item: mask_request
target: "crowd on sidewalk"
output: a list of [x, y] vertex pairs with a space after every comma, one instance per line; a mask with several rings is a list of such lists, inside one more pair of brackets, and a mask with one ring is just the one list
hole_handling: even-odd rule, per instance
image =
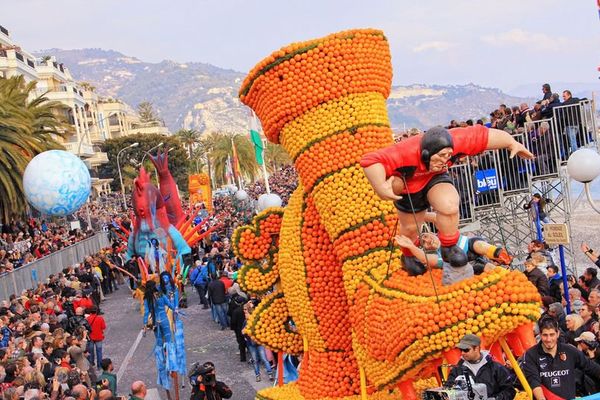
[[[20, 295], [11, 295], [9, 299], [0, 302], [0, 388], [4, 400], [36, 400], [45, 398], [89, 400], [96, 397], [103, 400], [116, 399], [118, 395], [116, 377], [111, 359], [103, 354], [104, 333], [107, 327], [100, 307], [105, 295], [119, 289], [119, 285], [124, 283], [120, 272], [114, 267], [123, 261], [122, 254], [113, 253], [111, 249], [106, 249], [96, 254], [87, 257], [82, 262], [53, 275], [35, 288], [23, 291]], [[145, 391], [145, 386], [138, 381], [132, 388], [133, 394]]]

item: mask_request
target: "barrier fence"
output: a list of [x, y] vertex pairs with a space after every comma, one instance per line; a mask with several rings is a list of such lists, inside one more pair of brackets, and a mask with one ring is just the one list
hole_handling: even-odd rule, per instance
[[451, 167], [449, 172], [461, 197], [460, 212], [460, 220], [462, 224], [473, 222], [474, 211], [503, 206], [505, 197], [523, 193], [532, 193], [532, 185], [533, 181], [554, 180], [559, 178], [561, 167], [573, 152], [582, 147], [597, 147], [596, 128], [593, 114], [592, 101], [583, 100], [576, 104], [556, 107], [553, 110], [553, 118], [526, 123], [524, 133], [511, 135], [518, 141], [526, 146], [536, 157], [533, 161], [523, 160], [517, 157], [511, 159], [508, 150], [487, 151]]
[[8, 299], [12, 293], [19, 295], [24, 290], [36, 287], [38, 283], [43, 282], [52, 274], [55, 274], [72, 265], [83, 261], [86, 256], [94, 254], [106, 247], [111, 246], [106, 232], [99, 232], [93, 236], [49, 255], [8, 273], [0, 277], [0, 299]]

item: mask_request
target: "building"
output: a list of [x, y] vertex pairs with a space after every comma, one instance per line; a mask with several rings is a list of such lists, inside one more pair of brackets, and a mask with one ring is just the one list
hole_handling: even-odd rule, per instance
[[9, 31], [7, 29], [0, 25], [0, 77], [7, 78], [15, 76], [23, 76], [28, 83], [37, 79], [37, 74], [35, 66], [35, 57], [22, 49], [13, 42], [9, 35]]
[[102, 164], [108, 162], [107, 154], [100, 151], [100, 145], [94, 146], [93, 139], [98, 130], [98, 99], [96, 94], [78, 84], [71, 75], [67, 67], [60, 63], [52, 56], [46, 56], [37, 60], [34, 56], [21, 48], [12, 40], [7, 29], [0, 25], [0, 78], [7, 78], [18, 76], [23, 76], [26, 82], [37, 81], [36, 88], [32, 95], [37, 96], [44, 96], [58, 105], [53, 110], [66, 124], [66, 138], [56, 138], [68, 151], [79, 156], [88, 165], [92, 179], [93, 194], [109, 191], [111, 179], [98, 179], [97, 168]]

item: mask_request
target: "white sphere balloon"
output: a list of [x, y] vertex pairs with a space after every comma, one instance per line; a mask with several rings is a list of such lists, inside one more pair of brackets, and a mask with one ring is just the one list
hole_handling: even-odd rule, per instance
[[589, 149], [579, 149], [570, 156], [567, 163], [567, 169], [570, 176], [577, 181], [583, 183], [590, 182], [600, 175], [600, 155], [595, 150]]
[[264, 206], [263, 206], [266, 194], [263, 194], [259, 196], [256, 203], [256, 208], [259, 212], [263, 210], [264, 208]]
[[71, 153], [60, 150], [51, 150], [39, 154], [30, 161], [26, 168], [23, 178], [23, 184], [26, 197], [29, 203], [41, 213], [53, 216], [63, 216], [71, 214], [79, 209], [87, 200], [91, 191], [91, 179], [88, 169], [81, 159]]
[[231, 184], [229, 185], [227, 185], [226, 188], [229, 192], [231, 194], [232, 194], [236, 193], [238, 189], [237, 188], [235, 185]]
[[259, 197], [257, 205], [258, 210], [261, 211], [267, 208], [274, 207], [281, 207], [282, 203], [282, 199], [276, 194], [274, 193], [270, 193], [272, 194], [264, 194]]
[[235, 198], [240, 201], [242, 201], [247, 200], [249, 196], [247, 192], [245, 190], [241, 189], [236, 192], [235, 193]]

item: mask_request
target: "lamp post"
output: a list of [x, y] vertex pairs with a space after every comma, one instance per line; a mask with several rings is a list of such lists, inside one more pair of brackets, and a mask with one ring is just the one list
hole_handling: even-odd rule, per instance
[[575, 151], [569, 158], [567, 164], [567, 169], [570, 177], [581, 183], [583, 183], [587, 199], [592, 209], [598, 213], [600, 213], [600, 208], [597, 207], [592, 197], [590, 189], [590, 183], [600, 175], [600, 155], [594, 150], [585, 148]]
[[161, 142], [159, 144], [153, 147], [147, 151], [145, 151], [145, 153], [142, 159], [140, 164], [143, 166], [143, 162], [144, 162], [146, 156], [150, 154], [151, 151], [163, 145], [165, 143]]
[[124, 185], [120, 165], [119, 158], [122, 152], [128, 149], [135, 147], [136, 147], [140, 144], [136, 142], [120, 150], [117, 154], [117, 163], [119, 175], [120, 183], [122, 194], [123, 206], [123, 210], [127, 209], [126, 205], [126, 201]]

